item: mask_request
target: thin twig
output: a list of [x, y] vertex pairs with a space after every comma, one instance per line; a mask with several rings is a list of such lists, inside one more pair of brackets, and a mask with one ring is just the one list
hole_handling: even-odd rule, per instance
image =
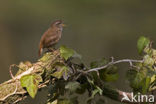
[[77, 70], [79, 73], [77, 77], [74, 79], [76, 80], [82, 75], [87, 74], [94, 71], [98, 73], [96, 74], [100, 74], [97, 72], [102, 69], [104, 69], [112, 65], [120, 63], [128, 62], [129, 63], [131, 67], [136, 67], [132, 64], [135, 63], [141, 63], [144, 61], [142, 60], [138, 60], [128, 59], [124, 59], [116, 61], [115, 62], [113, 57], [111, 57], [111, 62], [110, 62], [107, 64], [101, 67], [99, 67], [87, 70], [88, 71]]
[[15, 64], [11, 64], [13, 65], [10, 65], [9, 70], [10, 75], [13, 80], [14, 78], [14, 76], [12, 72], [12, 67], [19, 67]]
[[[143, 61], [144, 60], [139, 60], [125, 59], [121, 59], [123, 60], [113, 61], [112, 61], [105, 65], [101, 67], [91, 69], [85, 72], [86, 73], [87, 73], [91, 72], [96, 71], [96, 72], [102, 69], [104, 69], [108, 67], [109, 66], [120, 63], [128, 62], [132, 68], [134, 62], [135, 63], [142, 63]], [[113, 60], [114, 60], [114, 59], [113, 58]]]
[[18, 99], [14, 102], [12, 103], [15, 104], [16, 104], [26, 98], [28, 96], [24, 96]]

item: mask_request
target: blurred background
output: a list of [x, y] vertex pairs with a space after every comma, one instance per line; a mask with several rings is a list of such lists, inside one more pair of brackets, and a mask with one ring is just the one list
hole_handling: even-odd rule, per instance
[[[9, 71], [9, 64], [17, 64], [21, 61], [25, 61], [28, 60], [34, 63], [38, 58], [37, 51], [38, 53], [38, 46], [40, 38], [49, 26], [51, 22], [57, 19], [62, 19], [67, 26], [64, 30], [62, 38], [58, 46], [65, 45], [75, 50], [82, 55], [84, 62], [89, 65], [90, 62], [96, 60], [100, 59], [103, 57], [110, 58], [112, 55], [116, 59], [131, 58], [139, 59], [140, 58], [137, 52], [136, 45], [137, 40], [139, 36], [143, 35], [148, 37], [154, 41], [156, 41], [156, 0], [115, 0], [67, 0], [69, 1], [61, 0], [1, 0], [0, 3], [0, 68], [0, 83], [10, 78]], [[119, 81], [112, 84], [113, 87], [120, 89], [124, 91], [130, 91], [128, 84], [125, 78], [125, 73], [128, 67], [121, 64], [119, 72], [120, 76]], [[33, 103], [36, 104], [43, 104], [46, 100], [46, 91], [41, 91], [34, 100], [30, 99], [30, 98], [21, 104]], [[107, 98], [105, 98], [107, 104], [120, 104]]]

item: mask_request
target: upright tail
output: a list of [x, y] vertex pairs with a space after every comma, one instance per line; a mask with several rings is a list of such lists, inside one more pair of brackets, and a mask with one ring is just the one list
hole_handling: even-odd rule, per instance
[[43, 51], [43, 46], [40, 42], [38, 54], [39, 58], [40, 57]]

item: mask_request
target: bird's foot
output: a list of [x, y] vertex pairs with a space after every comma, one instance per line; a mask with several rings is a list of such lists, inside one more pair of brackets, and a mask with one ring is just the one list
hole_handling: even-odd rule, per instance
[[48, 48], [47, 52], [53, 52], [57, 49], [54, 48]]

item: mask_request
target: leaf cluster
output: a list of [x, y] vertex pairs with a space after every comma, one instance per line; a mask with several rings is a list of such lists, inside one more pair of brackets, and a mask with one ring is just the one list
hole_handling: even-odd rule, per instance
[[[43, 63], [45, 67], [41, 67], [42, 73], [38, 75], [39, 74], [31, 74], [23, 76], [20, 80], [21, 84], [22, 87], [25, 88], [31, 97], [34, 98], [38, 90], [38, 85], [48, 80], [50, 81], [48, 86], [49, 92], [48, 97], [47, 104], [79, 104], [79, 98], [80, 94], [81, 96], [85, 95], [86, 99], [83, 103], [94, 104], [101, 104], [105, 102], [104, 100], [98, 99], [95, 100], [96, 97], [103, 96], [109, 92], [110, 91], [114, 91], [107, 88], [105, 87], [109, 85], [110, 81], [111, 82], [117, 81], [119, 77], [118, 71], [118, 67], [113, 64], [103, 69], [97, 71], [93, 71], [88, 73], [84, 73], [92, 69], [106, 65], [110, 63], [111, 61], [104, 58], [98, 61], [94, 61], [90, 63], [90, 67], [89, 68], [85, 65], [82, 63], [76, 63], [71, 60], [77, 58], [82, 62], [81, 56], [77, 52], [72, 49], [65, 46], [61, 46], [59, 49], [58, 56], [54, 55], [51, 53], [47, 53], [38, 61]], [[139, 92], [143, 94], [145, 94], [151, 92], [156, 89], [156, 54], [156, 50], [152, 48], [152, 46], [151, 41], [147, 38], [142, 36], [138, 39], [137, 46], [138, 52], [142, 58], [143, 62], [139, 62], [135, 64], [128, 70], [127, 71], [127, 76], [126, 76], [129, 82], [131, 87], [135, 93]], [[26, 70], [28, 65], [24, 63], [20, 63], [20, 67]], [[51, 60], [56, 58], [57, 56], [57, 59], [52, 63], [51, 64]], [[118, 99], [118, 95], [115, 95], [117, 93], [114, 93], [114, 94], [116, 98], [113, 99]], [[111, 95], [110, 92], [109, 95]], [[32, 66], [31, 64], [30, 67]]]

